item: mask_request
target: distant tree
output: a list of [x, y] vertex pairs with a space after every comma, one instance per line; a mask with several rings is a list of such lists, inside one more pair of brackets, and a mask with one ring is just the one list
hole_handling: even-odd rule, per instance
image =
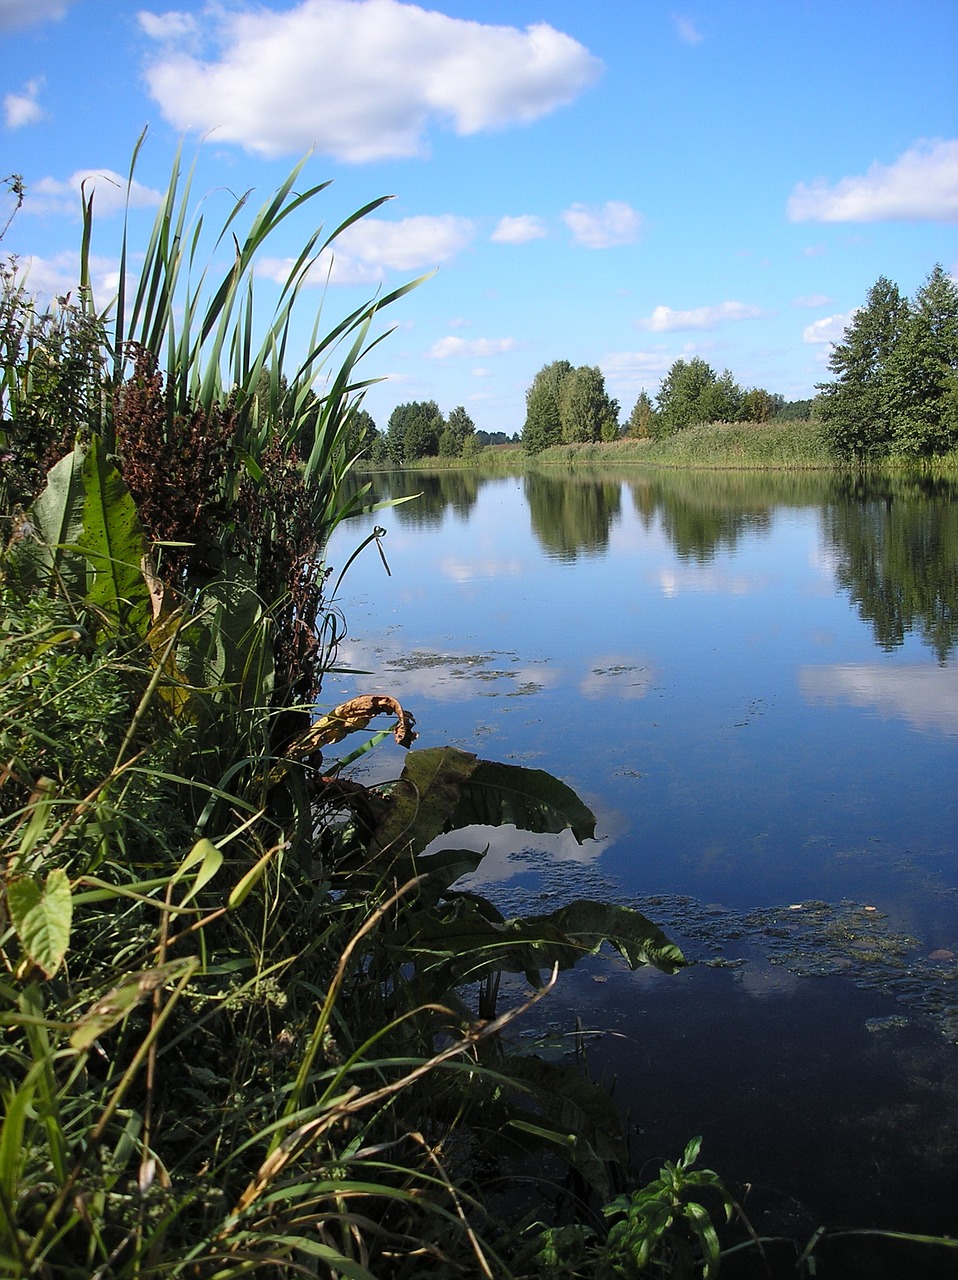
[[387, 450], [391, 461], [398, 466], [421, 458], [438, 455], [440, 437], [445, 425], [439, 408], [435, 401], [411, 402], [397, 406], [390, 415], [387, 433]]
[[886, 362], [885, 379], [891, 410], [892, 447], [895, 452], [923, 456], [945, 452], [958, 442], [958, 288], [940, 265], [936, 265], [922, 288], [916, 293], [895, 345]]
[[779, 407], [784, 404], [784, 398], [770, 393], [762, 388], [751, 388], [743, 393], [741, 405], [741, 420], [748, 422], [766, 423], [774, 417]]
[[369, 412], [361, 407], [353, 410], [349, 418], [349, 427], [345, 442], [347, 454], [352, 457], [365, 458], [369, 457], [374, 442], [380, 434], [374, 420]]
[[549, 446], [560, 443], [562, 438], [562, 423], [560, 403], [561, 386], [565, 377], [573, 371], [572, 365], [566, 360], [559, 360], [545, 366], [538, 372], [526, 394], [527, 414], [522, 433], [522, 443], [527, 452], [536, 453]]
[[440, 457], [461, 456], [465, 450], [466, 442], [475, 435], [475, 425], [472, 419], [463, 406], [457, 406], [449, 415], [444, 428], [440, 436], [438, 450]]
[[503, 431], [489, 432], [482, 430], [476, 430], [474, 438], [478, 446], [483, 447], [491, 445], [501, 445], [509, 443], [521, 443], [521, 438], [519, 433], [514, 433], [511, 438]]
[[839, 457], [860, 462], [885, 453], [891, 441], [893, 400], [887, 363], [901, 338], [909, 313], [908, 303], [891, 280], [881, 276], [869, 291], [864, 306], [857, 311], [845, 330], [842, 341], [833, 345], [828, 367], [838, 376], [833, 383], [820, 384], [819, 411], [826, 439]]
[[643, 388], [638, 397], [628, 420], [626, 432], [630, 437], [641, 439], [647, 438], [652, 435], [652, 426], [655, 411], [650, 397], [647, 391]]
[[581, 366], [563, 376], [559, 397], [562, 442], [567, 443], [584, 443], [616, 439], [618, 432], [619, 403], [608, 396], [601, 370], [596, 366]]
[[743, 403], [743, 391], [736, 382], [730, 370], [726, 369], [703, 390], [698, 401], [696, 419], [702, 422], [735, 422], [742, 419]]
[[689, 362], [680, 357], [671, 366], [656, 398], [656, 435], [668, 434], [696, 423], [710, 420], [702, 402], [708, 390], [717, 381], [717, 375], [705, 360], [694, 356]]

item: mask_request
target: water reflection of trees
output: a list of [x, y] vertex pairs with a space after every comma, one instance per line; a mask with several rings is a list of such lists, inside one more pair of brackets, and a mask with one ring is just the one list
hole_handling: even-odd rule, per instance
[[532, 529], [546, 552], [562, 560], [573, 561], [581, 554], [597, 554], [607, 547], [612, 523], [620, 513], [621, 481], [602, 480], [580, 475], [550, 475], [539, 472], [529, 472], [524, 478], [525, 495], [529, 505]]
[[648, 528], [658, 515], [663, 530], [680, 558], [709, 562], [720, 548], [733, 549], [744, 534], [751, 531], [768, 532], [771, 526], [773, 507], [786, 499], [780, 495], [774, 496], [755, 483], [755, 476], [712, 472], [668, 472], [643, 475], [630, 481], [629, 486], [635, 510]]
[[877, 642], [888, 651], [902, 644], [907, 633], [915, 631], [943, 663], [955, 650], [958, 639], [958, 492], [953, 484], [927, 480], [879, 481], [848, 478], [837, 487], [834, 500], [824, 507], [824, 533], [835, 556], [837, 580], [857, 607], [860, 616], [872, 625]]

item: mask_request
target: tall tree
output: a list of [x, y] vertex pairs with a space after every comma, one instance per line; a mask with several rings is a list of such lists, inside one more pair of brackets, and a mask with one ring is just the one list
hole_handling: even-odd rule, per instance
[[658, 434], [668, 434], [696, 423], [709, 420], [708, 410], [704, 398], [717, 379], [716, 373], [707, 362], [700, 357], [693, 357], [689, 362], [680, 357], [671, 366], [656, 398]]
[[565, 377], [573, 372], [573, 366], [566, 360], [557, 360], [543, 367], [537, 374], [526, 394], [527, 414], [522, 433], [522, 443], [527, 452], [536, 453], [549, 446], [562, 442], [562, 426], [560, 402], [561, 386]]
[[601, 370], [596, 366], [581, 366], [564, 377], [560, 386], [559, 401], [562, 442], [567, 443], [582, 443], [616, 439], [618, 432], [619, 403], [608, 395]]
[[647, 390], [643, 388], [638, 397], [630, 415], [627, 426], [627, 434], [634, 438], [641, 439], [648, 438], [652, 433], [652, 425], [654, 414], [653, 404]]
[[458, 406], [451, 411], [439, 439], [439, 456], [461, 456], [467, 449], [467, 443], [475, 434], [475, 424], [471, 417], [463, 406]]
[[839, 457], [862, 462], [885, 453], [892, 438], [892, 397], [887, 364], [900, 339], [909, 315], [908, 303], [895, 284], [882, 276], [870, 289], [863, 307], [858, 310], [845, 330], [842, 341], [833, 346], [828, 366], [837, 376], [834, 382], [820, 385], [819, 409], [826, 437]]
[[396, 406], [389, 418], [387, 434], [387, 447], [390, 459], [396, 466], [428, 456], [435, 456], [438, 452], [440, 436], [445, 425], [437, 403], [433, 401], [421, 402], [410, 402]]
[[885, 373], [891, 407], [892, 446], [895, 452], [923, 455], [945, 452], [958, 441], [958, 288], [940, 265], [936, 265], [924, 285], [916, 294], [895, 346], [887, 360]]

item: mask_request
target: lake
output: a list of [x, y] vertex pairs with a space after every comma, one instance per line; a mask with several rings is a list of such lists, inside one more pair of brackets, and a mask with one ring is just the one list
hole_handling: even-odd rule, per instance
[[[948, 484], [809, 476], [580, 469], [502, 476], [467, 471], [390, 473], [371, 477], [377, 500], [419, 494], [415, 500], [344, 524], [328, 549], [335, 570], [378, 523], [390, 577], [372, 545], [350, 566], [337, 600], [349, 627], [339, 662], [366, 675], [328, 677], [324, 704], [358, 693], [392, 693], [416, 715], [420, 747], [451, 743], [488, 758], [541, 767], [569, 782], [597, 815], [596, 840], [526, 836], [509, 829], [470, 833], [489, 853], [473, 880], [508, 914], [545, 910], [583, 896], [638, 906], [695, 962], [672, 977], [602, 957], [569, 974], [516, 1032], [544, 1053], [569, 1054], [576, 1015], [585, 1029], [591, 1073], [614, 1081], [637, 1164], [678, 1157], [688, 1137], [703, 1134], [703, 1160], [739, 1189], [755, 1224], [794, 1224], [794, 1232], [841, 1224], [958, 1234], [958, 496]], [[366, 781], [399, 775], [400, 752], [384, 746], [367, 759]]]

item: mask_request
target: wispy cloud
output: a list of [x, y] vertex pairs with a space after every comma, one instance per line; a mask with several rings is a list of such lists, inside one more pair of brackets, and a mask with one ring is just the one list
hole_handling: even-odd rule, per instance
[[563, 220], [572, 233], [575, 241], [586, 248], [599, 249], [634, 243], [640, 236], [642, 229], [642, 216], [625, 202], [612, 200], [600, 206], [590, 206], [578, 203], [574, 204], [562, 214]]
[[796, 297], [792, 301], [792, 305], [797, 307], [810, 309], [828, 305], [832, 301], [828, 294], [820, 293]]
[[725, 322], [759, 318], [766, 314], [760, 307], [732, 300], [717, 304], [685, 310], [678, 310], [662, 305], [656, 306], [650, 316], [636, 321], [636, 328], [653, 332], [668, 332], [695, 329], [711, 329]]
[[494, 243], [522, 244], [548, 236], [547, 229], [542, 219], [534, 215], [520, 215], [518, 216], [505, 216], [501, 218], [490, 238]]
[[453, 336], [447, 336], [437, 341], [427, 353], [430, 358], [439, 359], [463, 356], [473, 358], [484, 358], [515, 350], [517, 345], [515, 339], [511, 337], [493, 339], [483, 338], [468, 340]]
[[0, 30], [13, 29], [35, 24], [42, 21], [59, 19], [64, 16], [72, 0], [0, 0]]
[[[336, 238], [331, 249], [324, 251], [308, 275], [306, 283], [323, 285], [327, 282], [342, 285], [378, 283], [388, 271], [408, 272], [430, 269], [449, 261], [471, 243], [475, 231], [471, 221], [452, 215], [420, 215], [394, 221], [366, 217], [349, 227]], [[263, 258], [256, 271], [263, 277], [285, 282], [294, 263], [292, 258]]]
[[5, 122], [8, 128], [13, 129], [36, 123], [43, 119], [45, 114], [38, 100], [38, 96], [44, 82], [42, 76], [29, 80], [21, 94], [11, 93], [7, 94], [4, 99]]
[[671, 354], [663, 348], [647, 351], [610, 353], [600, 358], [600, 367], [612, 390], [621, 394], [637, 394], [640, 390], [660, 381], [664, 377], [673, 361]]
[[163, 44], [146, 71], [147, 85], [166, 119], [178, 129], [216, 130], [216, 137], [269, 157], [310, 148], [352, 163], [425, 154], [429, 127], [438, 122], [463, 135], [531, 122], [572, 101], [599, 78], [603, 65], [580, 42], [544, 23], [518, 28], [463, 20], [397, 0], [302, 0], [286, 10], [208, 7], [212, 55], [202, 58], [191, 48], [196, 32], [184, 24], [182, 48], [169, 14], [141, 13], [141, 30]]
[[702, 43], [704, 37], [694, 22], [686, 16], [677, 14], [673, 16], [673, 21], [677, 35], [682, 42], [694, 45]]
[[847, 177], [830, 186], [823, 178], [809, 184], [799, 183], [792, 192], [787, 205], [788, 218], [793, 221], [838, 222], [907, 221], [958, 221], [958, 140], [918, 142], [890, 165], [874, 162], [864, 175]]
[[[51, 257], [27, 256], [19, 258], [17, 277], [29, 295], [46, 301], [73, 293], [78, 289], [80, 276], [80, 256], [78, 251], [68, 250]], [[119, 280], [119, 265], [117, 260], [92, 254], [89, 265], [94, 299], [101, 306], [116, 293]]]
[[109, 169], [83, 169], [76, 171], [66, 179], [42, 178], [30, 187], [28, 199], [24, 206], [24, 212], [54, 213], [79, 216], [81, 212], [81, 194], [85, 191], [87, 198], [92, 193], [94, 197], [94, 208], [98, 216], [109, 216], [120, 212], [125, 208], [129, 186], [129, 203], [131, 208], [145, 208], [158, 206], [162, 197], [160, 192], [135, 180], [130, 183], [126, 177]]

